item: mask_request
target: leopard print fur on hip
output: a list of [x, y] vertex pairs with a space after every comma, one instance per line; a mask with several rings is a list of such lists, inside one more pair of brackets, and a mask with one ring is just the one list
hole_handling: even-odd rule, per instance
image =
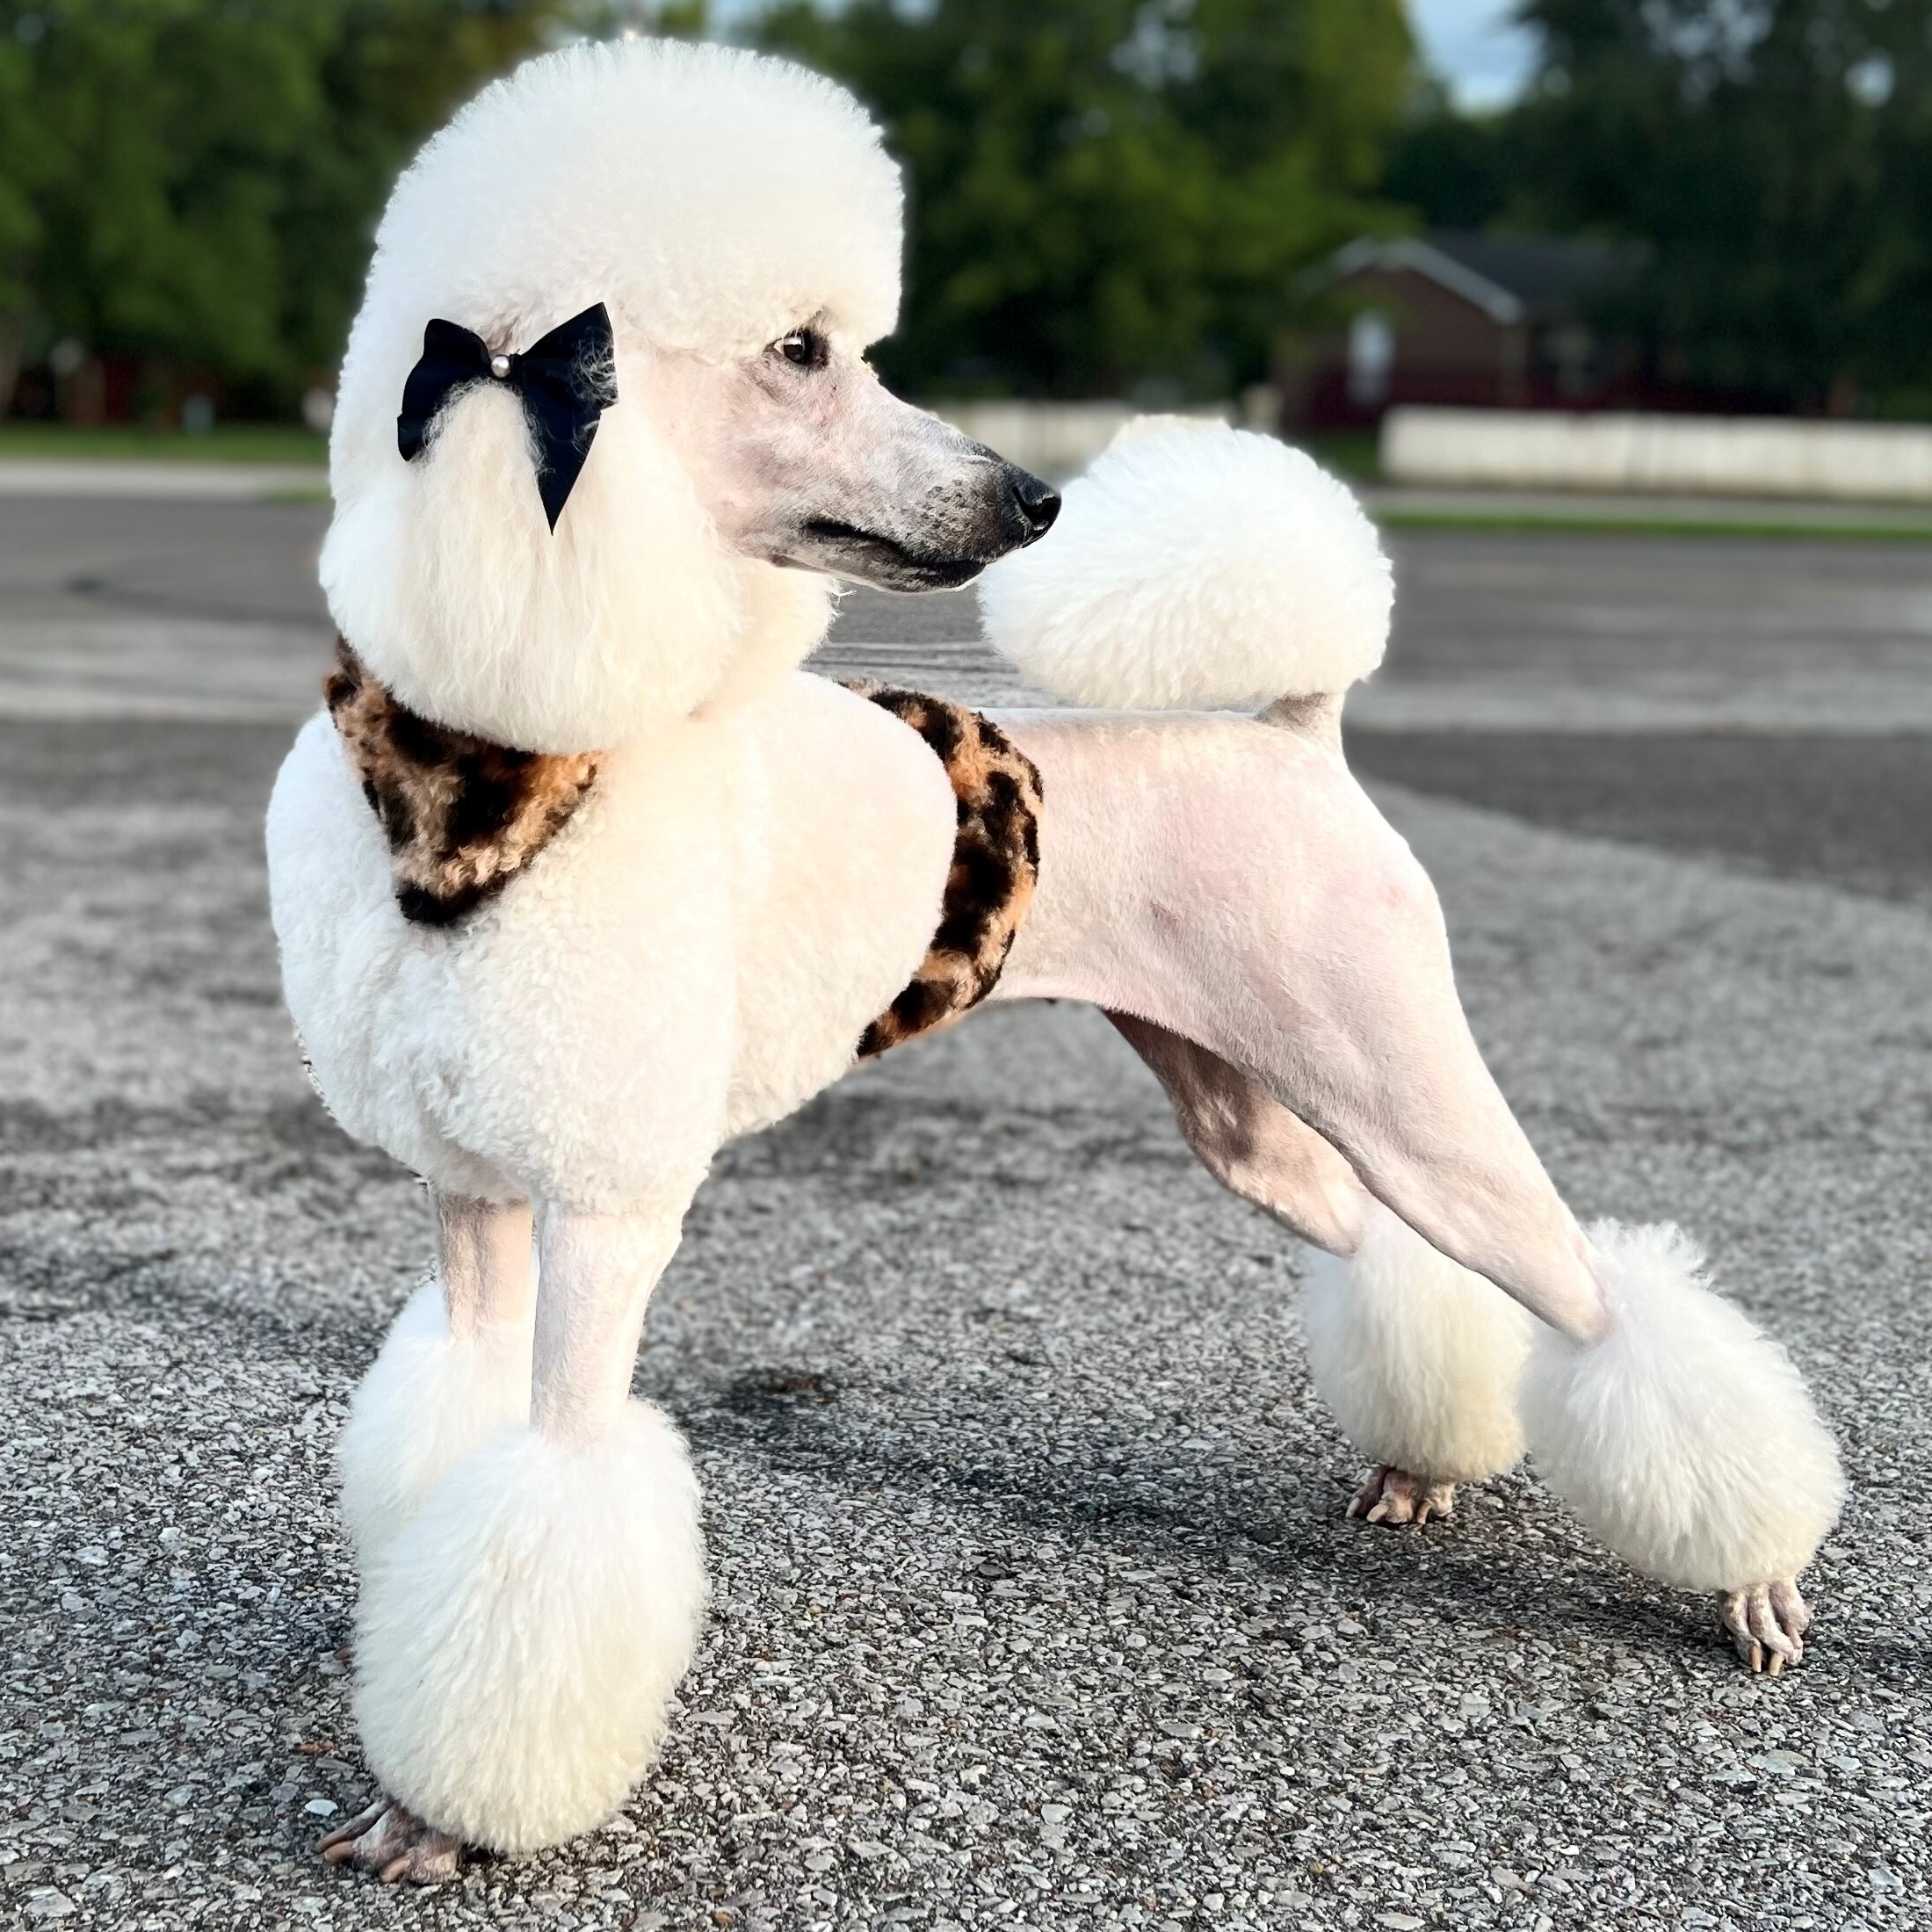
[[955, 795], [958, 814], [954, 850], [936, 936], [909, 984], [860, 1038], [859, 1055], [868, 1058], [955, 1020], [987, 997], [995, 985], [1034, 894], [1039, 863], [1038, 821], [1043, 791], [1038, 771], [992, 720], [962, 705], [920, 692], [855, 683], [850, 689], [894, 714], [921, 735], [943, 764]]

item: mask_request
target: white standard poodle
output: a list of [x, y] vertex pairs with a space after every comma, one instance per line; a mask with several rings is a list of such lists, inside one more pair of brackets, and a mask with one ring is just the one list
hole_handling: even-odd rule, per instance
[[[438, 1277], [406, 1306], [356, 1395], [340, 1451], [344, 1509], [360, 1567], [356, 1714], [383, 1797], [324, 1849], [393, 1878], [447, 1872], [465, 1840], [515, 1852], [568, 1839], [611, 1813], [651, 1761], [706, 1603], [698, 1495], [684, 1444], [664, 1416], [628, 1393], [648, 1301], [718, 1147], [790, 1113], [855, 1062], [992, 998], [1078, 998], [1103, 1008], [1167, 1085], [1186, 1137], [1219, 1178], [1319, 1248], [1306, 1323], [1318, 1390], [1375, 1468], [1356, 1504], [1371, 1521], [1421, 1521], [1523, 1452], [1598, 1535], [1651, 1577], [1722, 1596], [1724, 1621], [1754, 1668], [1798, 1659], [1808, 1617], [1794, 1583], [1841, 1505], [1835, 1451], [1783, 1351], [1710, 1288], [1681, 1234], [1574, 1221], [1481, 1063], [1457, 1002], [1442, 921], [1425, 876], [1345, 769], [1340, 694], [1381, 658], [1393, 590], [1375, 533], [1345, 489], [1270, 439], [1154, 421], [1127, 435], [1060, 503], [1046, 487], [882, 390], [860, 354], [895, 318], [901, 187], [875, 131], [843, 91], [792, 66], [735, 52], [646, 41], [554, 53], [488, 90], [423, 151], [390, 202], [342, 376], [322, 575], [344, 642], [326, 712], [303, 728], [275, 787], [267, 837], [286, 995], [320, 1089], [342, 1126], [428, 1177], [440, 1228]], [[846, 689], [799, 669], [826, 629], [835, 575], [906, 590], [960, 584], [1002, 555], [984, 591], [989, 635], [1034, 677], [1091, 710], [980, 715], [917, 693]]]

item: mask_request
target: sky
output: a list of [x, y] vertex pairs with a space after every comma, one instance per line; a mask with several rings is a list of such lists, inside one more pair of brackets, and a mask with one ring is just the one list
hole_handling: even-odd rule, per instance
[[1468, 109], [1503, 106], [1515, 98], [1529, 75], [1532, 48], [1530, 35], [1510, 24], [1516, 0], [1407, 0], [1413, 24], [1431, 65], [1447, 79], [1458, 105]]

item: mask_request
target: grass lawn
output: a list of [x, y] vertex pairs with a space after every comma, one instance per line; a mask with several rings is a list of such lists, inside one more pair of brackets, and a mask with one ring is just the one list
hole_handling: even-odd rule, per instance
[[323, 466], [327, 459], [327, 439], [298, 426], [272, 424], [222, 424], [200, 434], [127, 425], [81, 429], [61, 423], [0, 423], [0, 459], [151, 459]]
[[1375, 484], [1383, 481], [1380, 466], [1378, 434], [1374, 430], [1307, 431], [1292, 429], [1287, 434], [1287, 441], [1304, 449], [1322, 466], [1352, 484]]

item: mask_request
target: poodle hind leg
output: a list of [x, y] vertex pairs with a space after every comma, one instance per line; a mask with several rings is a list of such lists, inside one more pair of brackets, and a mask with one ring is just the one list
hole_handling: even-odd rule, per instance
[[1303, 1328], [1316, 1389], [1349, 1437], [1375, 1465], [1350, 1504], [1349, 1515], [1393, 1526], [1451, 1516], [1457, 1485], [1480, 1482], [1516, 1465], [1524, 1451], [1516, 1390], [1534, 1328], [1533, 1320], [1491, 1284], [1442, 1255], [1379, 1203], [1370, 1203], [1358, 1247], [1347, 1257], [1312, 1251], [1303, 1304]]
[[1237, 1068], [1208, 1050], [1142, 1019], [1114, 1013], [1113, 1024], [1162, 1081], [1184, 1136], [1203, 1163], [1234, 1193], [1262, 1207], [1310, 1244], [1309, 1270], [1302, 1314], [1315, 1388], [1349, 1439], [1375, 1465], [1350, 1503], [1348, 1515], [1393, 1527], [1452, 1515], [1456, 1484], [1481, 1480], [1515, 1464], [1523, 1450], [1515, 1390], [1529, 1344], [1531, 1320], [1490, 1284], [1438, 1254], [1371, 1196], [1346, 1161], [1323, 1140]]
[[501, 1422], [521, 1420], [527, 1412], [535, 1287], [531, 1205], [525, 1199], [488, 1200], [436, 1190], [438, 1266], [405, 1305], [351, 1401], [351, 1413], [336, 1450], [343, 1515], [362, 1569], [365, 1570], [409, 1521], [451, 1469]]
[[[1289, 1106], [1304, 1100], [1312, 1121], [1404, 1227], [1388, 1226], [1387, 1254], [1426, 1255], [1409, 1236], [1501, 1289], [1537, 1319], [1527, 1344], [1497, 1328], [1485, 1373], [1508, 1359], [1523, 1364], [1517, 1396], [1523, 1436], [1540, 1477], [1610, 1548], [1646, 1575], [1681, 1588], [1717, 1594], [1731, 1639], [1752, 1668], [1776, 1669], [1801, 1658], [1809, 1617], [1795, 1583], [1838, 1515], [1843, 1495], [1837, 1452], [1798, 1373], [1780, 1347], [1703, 1279], [1701, 1258], [1675, 1227], [1597, 1225], [1586, 1234], [1566, 1209], [1480, 1058], [1461, 1014], [1434, 915], [1426, 928], [1356, 936], [1357, 981], [1328, 1038], [1344, 1042], [1364, 1081], [1309, 1080], [1306, 1038], [1285, 1031], [1253, 1060], [1258, 1080]], [[1350, 1285], [1371, 1289], [1357, 1309], [1371, 1312], [1388, 1284], [1374, 1285], [1377, 1242], [1371, 1224], [1350, 1266]], [[1401, 1384], [1412, 1400], [1422, 1365], [1412, 1360]], [[1431, 1263], [1405, 1270], [1407, 1289], [1418, 1288]]]
[[1540, 1474], [1588, 1526], [1636, 1568], [1669, 1585], [1719, 1594], [1725, 1630], [1748, 1668], [1775, 1675], [1801, 1660], [1812, 1617], [1795, 1581], [1838, 1516], [1845, 1490], [1836, 1448], [1784, 1350], [1707, 1283], [1702, 1255], [1673, 1226], [1630, 1227], [1603, 1221], [1588, 1230], [1594, 1263], [1612, 1316], [1609, 1334], [1588, 1347], [1548, 1332], [1536, 1335], [1521, 1390], [1527, 1436]]
[[[1579, 1227], [1552, 1186], [1477, 1050], [1456, 994], [1445, 929], [1428, 879], [1335, 763], [1305, 751], [1268, 756], [1269, 732], [1232, 727], [1211, 762], [1171, 778], [1183, 838], [1142, 848], [1150, 875], [1138, 893], [1121, 891], [1111, 814], [1093, 810], [1042, 858], [1040, 926], [1010, 994], [1084, 996], [1147, 1015], [1237, 1067], [1341, 1154], [1371, 1194], [1435, 1251], [1497, 1285], [1538, 1321], [1518, 1396], [1524, 1437], [1539, 1473], [1611, 1550], [1658, 1581], [1719, 1596], [1732, 1638], [1750, 1664], [1801, 1655], [1805, 1618], [1795, 1582], [1835, 1517], [1843, 1493], [1836, 1451], [1797, 1372], [1774, 1342], [1701, 1280], [1699, 1259], [1675, 1228]], [[1053, 747], [1039, 747], [1051, 792]]]
[[503, 1425], [461, 1459], [365, 1575], [358, 1621], [356, 1713], [366, 1755], [409, 1848], [428, 1833], [518, 1854], [588, 1831], [616, 1810], [656, 1755], [668, 1699], [694, 1650], [706, 1595], [696, 1484], [683, 1442], [660, 1411], [627, 1395], [648, 1298], [677, 1245], [686, 1191], [658, 1212], [601, 1216], [546, 1205], [538, 1221], [540, 1278], [527, 1420]]

